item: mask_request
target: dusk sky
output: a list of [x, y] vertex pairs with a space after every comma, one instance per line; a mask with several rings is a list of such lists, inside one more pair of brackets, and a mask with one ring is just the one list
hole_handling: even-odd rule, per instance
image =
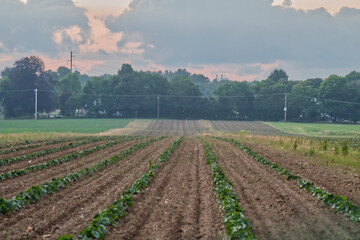
[[131, 63], [136, 70], [174, 70], [184, 68], [193, 73], [201, 73], [213, 79], [217, 73], [233, 80], [258, 80], [266, 78], [274, 68], [283, 68], [292, 79], [299, 80], [315, 77], [326, 77], [332, 74], [344, 75], [354, 70], [360, 71], [360, 0], [242, 0], [118, 0], [0, 0], [0, 70], [12, 65], [17, 60], [24, 56], [37, 55], [43, 59], [47, 68], [55, 70], [60, 66], [69, 66], [67, 61], [72, 50], [76, 58], [73, 63], [78, 71], [91, 75], [112, 74], [116, 73], [123, 63]]

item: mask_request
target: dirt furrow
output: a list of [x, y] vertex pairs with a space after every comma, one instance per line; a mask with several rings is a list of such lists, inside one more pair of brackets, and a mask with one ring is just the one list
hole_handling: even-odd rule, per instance
[[[6, 159], [11, 157], [15, 157], [22, 156], [28, 154], [33, 153], [44, 150], [56, 147], [67, 145], [72, 142], [79, 142], [79, 140], [70, 140], [68, 141], [55, 144], [44, 145], [34, 148], [25, 149], [20, 151], [4, 154], [3, 153], [0, 157], [2, 159]], [[1, 169], [3, 167], [1, 166], [0, 166]]]
[[295, 181], [288, 181], [268, 167], [262, 165], [251, 158], [240, 149], [228, 143], [214, 140], [210, 140], [212, 146], [218, 158], [219, 163], [227, 177], [233, 184], [236, 192], [240, 199], [239, 203], [246, 211], [245, 215], [250, 220], [255, 236], [261, 239], [358, 239], [360, 236], [360, 230], [357, 224], [346, 221], [344, 216], [335, 214], [331, 209], [323, 207], [319, 201], [306, 192], [299, 189]]
[[[0, 234], [7, 239], [31, 239], [40, 238], [57, 239], [59, 236], [70, 233], [74, 236], [87, 226], [97, 212], [107, 208], [110, 204], [121, 196], [121, 192], [128, 188], [138, 178], [148, 169], [148, 158], [156, 159], [171, 143], [175, 139], [165, 139], [158, 142], [152, 143], [144, 149], [136, 152], [112, 166], [110, 166], [91, 177], [86, 177], [59, 192], [57, 192], [35, 204], [28, 206], [19, 212], [11, 214], [5, 215], [9, 219], [2, 219], [0, 222], [0, 229], [4, 229]], [[29, 226], [33, 229], [30, 232], [26, 233]]]
[[18, 161], [4, 166], [0, 169], [0, 174], [3, 173], [11, 171], [17, 169], [22, 169], [29, 166], [46, 162], [47, 161], [54, 159], [56, 159], [67, 154], [74, 153], [82, 150], [85, 149], [93, 147], [97, 145], [103, 144], [108, 142], [110, 141], [103, 141], [99, 142], [91, 143], [80, 146], [73, 148], [60, 151], [49, 154], [39, 157], [22, 161]]
[[39, 185], [54, 178], [57, 178], [95, 164], [102, 161], [102, 160], [112, 156], [119, 152], [136, 144], [145, 140], [134, 140], [125, 142], [97, 152], [88, 155], [78, 159], [74, 159], [68, 162], [52, 167], [48, 169], [44, 169], [40, 171], [33, 172], [13, 179], [4, 180], [0, 186], [0, 196], [5, 198], [9, 198], [15, 195], [20, 192], [25, 190], [34, 185]]
[[360, 205], [360, 175], [355, 173], [355, 174], [348, 171], [343, 171], [339, 169], [323, 166], [319, 164], [315, 164], [298, 155], [291, 155], [272, 148], [264, 145], [245, 143], [245, 144], [256, 152], [264, 157], [272, 163], [276, 163], [286, 169], [290, 170], [293, 174], [298, 175], [305, 179], [315, 183], [318, 187], [340, 196], [346, 196], [349, 200], [358, 205]]
[[153, 181], [143, 194], [137, 195], [134, 199], [134, 205], [116, 228], [113, 229], [107, 239], [197, 239], [201, 238], [206, 239], [214, 239], [224, 235], [224, 230], [221, 215], [218, 211], [217, 199], [213, 191], [210, 169], [207, 168], [203, 151], [200, 142], [193, 138], [186, 138], [184, 141], [174, 153], [168, 163], [164, 164], [155, 177]]

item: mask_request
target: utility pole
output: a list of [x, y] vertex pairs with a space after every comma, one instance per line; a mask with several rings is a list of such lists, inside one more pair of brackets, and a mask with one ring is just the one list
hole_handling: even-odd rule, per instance
[[69, 59], [70, 63], [70, 68], [72, 74], [73, 71], [73, 60], [75, 56], [73, 56], [73, 52], [71, 50], [70, 55], [70, 61]]
[[34, 89], [35, 95], [35, 120], [37, 120], [37, 111], [38, 105], [37, 107], [38, 103], [38, 89]]
[[285, 100], [284, 115], [284, 122], [288, 121], [287, 120], [287, 93], [285, 93]]
[[159, 119], [160, 107], [160, 97], [158, 94], [157, 99], [157, 119]]

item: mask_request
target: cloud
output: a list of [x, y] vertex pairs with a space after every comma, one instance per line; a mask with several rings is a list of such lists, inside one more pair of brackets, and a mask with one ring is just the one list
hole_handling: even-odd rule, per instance
[[24, 52], [35, 51], [45, 53], [50, 53], [54, 54], [60, 50], [69, 50], [73, 48], [77, 48], [79, 44], [83, 43], [87, 40], [89, 29], [88, 20], [85, 14], [85, 10], [75, 6], [71, 0], [29, 0], [25, 1], [15, 0], [2, 0], [0, 11], [0, 26], [1, 32], [0, 39], [3, 51], [10, 53], [17, 52]]
[[284, 61], [305, 68], [332, 68], [357, 67], [360, 50], [359, 46], [360, 34], [357, 30], [360, 25], [360, 10], [351, 8], [344, 8], [334, 16], [330, 15], [324, 8], [306, 11], [280, 6], [272, 6], [272, 0], [229, 0], [225, 1], [211, 0], [133, 0], [130, 4], [128, 9], [119, 16], [107, 18], [106, 25], [112, 32], [123, 32], [123, 38], [119, 45], [124, 46], [129, 42], [142, 42], [143, 54], [144, 58], [166, 66], [192, 64], [222, 64], [226, 63], [239, 64], [270, 64], [279, 61]]

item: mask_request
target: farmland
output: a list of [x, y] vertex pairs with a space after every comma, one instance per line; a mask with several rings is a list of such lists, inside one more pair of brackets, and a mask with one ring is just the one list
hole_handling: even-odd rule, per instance
[[253, 141], [255, 135], [244, 136], [245, 132], [263, 134], [265, 139], [277, 134], [285, 141], [292, 138], [264, 123], [258, 122], [238, 122], [175, 120], [136, 120], [112, 130], [105, 129], [102, 134], [68, 136], [51, 139], [2, 143], [0, 152], [0, 239], [76, 239], [96, 238], [117, 239], [224, 239], [228, 237], [238, 239], [360, 239], [360, 177], [356, 169], [337, 168], [319, 164], [301, 155], [294, 156], [288, 152], [273, 148], [268, 144], [260, 144]]

